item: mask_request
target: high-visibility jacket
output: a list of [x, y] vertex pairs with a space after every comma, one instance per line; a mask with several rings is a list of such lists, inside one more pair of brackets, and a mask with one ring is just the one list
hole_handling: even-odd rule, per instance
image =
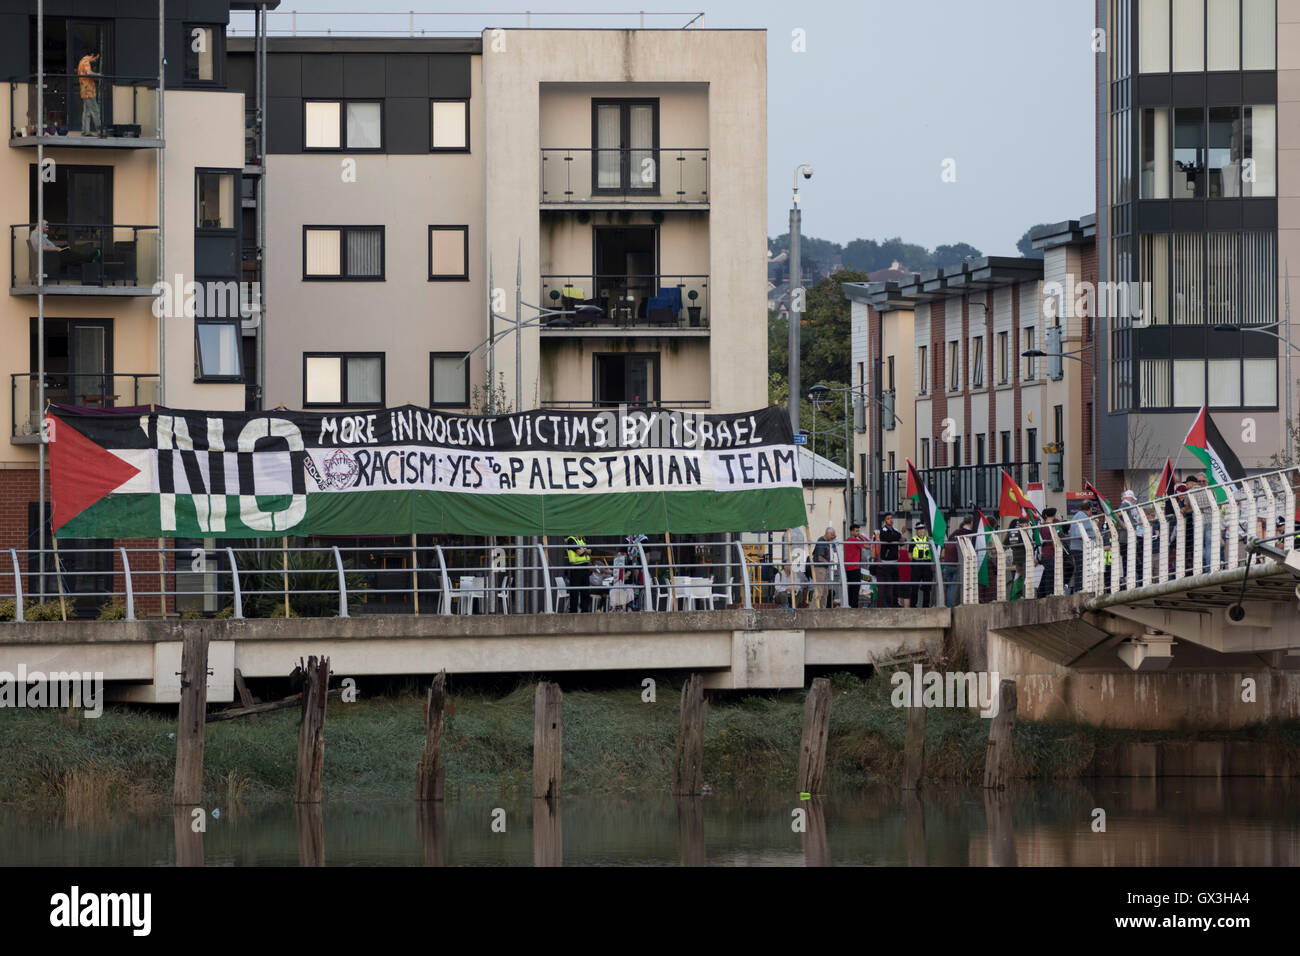
[[577, 537], [571, 536], [565, 540], [569, 546], [567, 550], [568, 563], [571, 565], [583, 565], [590, 564], [591, 560], [590, 554], [579, 554], [578, 551], [586, 547], [584, 540]]
[[921, 535], [914, 535], [912, 539], [913, 545], [911, 552], [911, 556], [913, 560], [920, 560], [929, 561], [931, 556], [931, 547], [928, 537]]

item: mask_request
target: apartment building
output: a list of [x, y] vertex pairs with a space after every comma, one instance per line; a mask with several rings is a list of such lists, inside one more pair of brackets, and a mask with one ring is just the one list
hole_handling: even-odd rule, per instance
[[[238, 300], [208, 309], [202, 283], [237, 284], [240, 274], [239, 180], [244, 164], [245, 97], [222, 83], [223, 43], [231, 9], [252, 9], [252, 4], [196, 0], [169, 4], [160, 25], [158, 4], [128, 0], [90, 4], [61, 0], [46, 1], [43, 23], [38, 23], [36, 0], [0, 1], [0, 71], [7, 77], [8, 147], [0, 156], [0, 205], [8, 240], [8, 294], [0, 308], [0, 335], [9, 347], [0, 358], [8, 385], [0, 402], [11, 435], [0, 456], [0, 545], [33, 549], [39, 540], [40, 370], [43, 359], [46, 400], [95, 407], [166, 404], [217, 409], [245, 407], [239, 336], [246, 313]], [[43, 51], [44, 91], [35, 82], [38, 49]], [[69, 553], [63, 565], [74, 570], [86, 560]], [[83, 62], [99, 76], [78, 75]], [[46, 230], [37, 226], [42, 200]]]
[[[266, 405], [296, 408], [358, 408], [409, 403], [480, 412], [513, 408], [661, 405], [723, 411], [762, 406], [766, 400], [766, 345], [762, 322], [765, 257], [765, 44], [762, 30], [486, 30], [480, 38], [272, 38], [267, 55], [266, 295], [275, 318], [266, 325]], [[231, 64], [253, 56], [252, 40], [231, 40]], [[245, 64], [231, 70], [244, 78], [256, 75]]]
[[1292, 133], [1300, 119], [1300, 4], [1292, 0], [1109, 0], [1097, 3], [1097, 22], [1110, 38], [1097, 62], [1097, 176], [1099, 269], [1103, 281], [1139, 284], [1149, 290], [1150, 314], [1099, 316], [1100, 468], [1113, 487], [1151, 474], [1180, 446], [1197, 408], [1207, 403], [1224, 436], [1247, 468], [1269, 467], [1272, 455], [1293, 450], [1285, 435], [1288, 341], [1296, 341], [1285, 307], [1288, 263], [1300, 263], [1300, 147]]
[[1091, 300], [1072, 293], [1095, 281], [1095, 222], [1087, 217], [1039, 229], [1032, 237], [1045, 258], [984, 257], [919, 274], [909, 280], [843, 284], [850, 302], [855, 384], [866, 397], [855, 423], [856, 485], [862, 490], [854, 504], [854, 516], [875, 525], [884, 511], [906, 510], [906, 460], [911, 459], [946, 512], [968, 514], [976, 507], [991, 515], [998, 503], [1003, 469], [1023, 486], [1042, 482], [1046, 503], [1065, 511], [1067, 490], [1080, 490], [1091, 466], [1084, 365], [1077, 359], [1088, 324], [1065, 319], [1075, 306], [1086, 313]]

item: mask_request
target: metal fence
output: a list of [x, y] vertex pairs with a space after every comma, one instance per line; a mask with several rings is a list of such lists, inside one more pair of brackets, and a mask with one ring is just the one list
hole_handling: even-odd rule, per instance
[[1294, 548], [1296, 525], [1296, 487], [1300, 480], [1300, 468], [1292, 467], [1248, 477], [1213, 488], [1202, 488], [1117, 507], [1113, 512], [998, 530], [982, 536], [972, 534], [958, 537], [962, 603], [982, 603], [1083, 592], [1101, 595], [1161, 585], [1185, 577], [1245, 567], [1255, 545], [1272, 543], [1282, 553]]

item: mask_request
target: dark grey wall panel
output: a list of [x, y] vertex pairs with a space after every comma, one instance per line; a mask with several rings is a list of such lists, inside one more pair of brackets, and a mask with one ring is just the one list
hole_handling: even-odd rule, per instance
[[296, 97], [268, 97], [267, 108], [267, 149], [269, 153], [295, 153], [302, 151], [302, 109], [301, 100]]
[[28, 19], [25, 14], [7, 12], [0, 15], [0, 76], [7, 78], [27, 75], [35, 71], [29, 67]]
[[267, 56], [267, 77], [268, 97], [297, 97], [302, 95], [301, 76], [301, 56], [294, 54]]
[[309, 54], [302, 57], [301, 78], [302, 87], [301, 95], [306, 98], [339, 98], [343, 96], [343, 71], [342, 58], [337, 56], [314, 54]]
[[393, 154], [420, 154], [429, 152], [430, 132], [430, 110], [428, 97], [388, 98], [385, 102], [385, 138], [386, 152]]
[[227, 56], [224, 64], [226, 85], [229, 89], [243, 91], [249, 99], [250, 109], [255, 91], [255, 84], [256, 64], [254, 58], [248, 55], [234, 55]]
[[385, 57], [377, 54], [342, 56], [343, 70], [343, 96], [349, 98], [382, 98], [385, 94]]
[[469, 97], [471, 89], [470, 56], [458, 54], [434, 55], [429, 57], [429, 96], [450, 98]]
[[385, 88], [388, 94], [394, 96], [419, 96], [424, 95], [429, 83], [429, 58], [425, 55], [404, 55], [394, 54], [385, 57]]

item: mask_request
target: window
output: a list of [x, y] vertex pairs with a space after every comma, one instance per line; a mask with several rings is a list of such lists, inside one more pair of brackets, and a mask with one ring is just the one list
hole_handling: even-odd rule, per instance
[[1211, 359], [1208, 363], [1208, 378], [1209, 388], [1208, 405], [1213, 408], [1231, 408], [1240, 407], [1242, 394], [1241, 383], [1241, 360], [1235, 359]]
[[1198, 72], [1204, 70], [1205, 21], [1204, 14], [1204, 0], [1173, 0], [1172, 9], [1173, 32], [1173, 55], [1172, 59], [1174, 72]]
[[1011, 463], [1015, 460], [1012, 456], [1011, 431], [1002, 431], [999, 436], [1000, 440], [1001, 463]]
[[304, 226], [304, 280], [331, 280], [383, 281], [384, 277], [384, 226]]
[[961, 389], [962, 385], [960, 354], [960, 343], [956, 341], [948, 342], [948, 387], [950, 391], [957, 391]]
[[429, 281], [468, 281], [468, 226], [438, 225], [430, 225], [429, 230]]
[[1243, 106], [1240, 141], [1233, 144], [1240, 149], [1234, 159], [1240, 162], [1241, 196], [1275, 196], [1277, 151], [1276, 138], [1276, 106], [1270, 105]]
[[433, 99], [431, 103], [431, 151], [468, 152], [470, 148], [469, 101], [464, 99]]
[[1240, 31], [1239, 0], [1207, 0], [1207, 70], [1212, 71], [1237, 71], [1240, 67]]
[[920, 468], [927, 469], [931, 467], [931, 440], [923, 437], [920, 441]]
[[1173, 365], [1173, 403], [1174, 407], [1198, 408], [1205, 403], [1205, 381], [1206, 363], [1202, 360], [1174, 360]]
[[1275, 0], [1241, 0], [1242, 70], [1274, 70], [1276, 66], [1276, 25]]
[[895, 361], [894, 356], [890, 355], [887, 360], [887, 384], [888, 390], [892, 392], [895, 388]]
[[328, 101], [304, 100], [304, 150], [323, 150], [378, 151], [382, 150], [383, 105], [381, 101]]
[[1053, 408], [1053, 423], [1054, 443], [1058, 445], [1063, 444], [1064, 436], [1064, 430], [1063, 426], [1064, 418], [1063, 405], [1055, 405]]
[[976, 336], [971, 339], [970, 353], [971, 371], [971, 388], [982, 388], [984, 384], [983, 365], [983, 336]]
[[978, 465], [982, 465], [986, 464], [987, 452], [987, 435], [980, 433], [975, 436], [976, 440], [976, 459], [974, 464]]
[[235, 318], [226, 320], [195, 319], [195, 372], [194, 377], [196, 382], [236, 382], [242, 379], [239, 319]]
[[1203, 109], [1199, 107], [1174, 109], [1174, 147], [1172, 176], [1173, 180], [1172, 196], [1176, 199], [1187, 198], [1200, 198], [1205, 196], [1204, 156], [1205, 122]]
[[1030, 428], [1026, 430], [1026, 454], [1025, 461], [1032, 463], [1039, 461], [1038, 440], [1038, 436], [1037, 429]]
[[430, 353], [430, 406], [436, 408], [459, 407], [469, 407], [470, 400], [469, 365], [463, 352]]
[[596, 404], [602, 406], [616, 406], [622, 404], [646, 406], [656, 404], [659, 400], [659, 353], [596, 353], [593, 357], [593, 397]]
[[659, 103], [657, 99], [633, 100], [592, 99], [592, 141], [595, 153], [592, 165], [593, 193], [620, 193], [638, 191], [655, 194], [659, 188], [658, 150], [659, 146]]
[[384, 405], [384, 353], [304, 353], [304, 406], [374, 407]]
[[892, 471], [896, 470], [896, 453], [891, 450], [888, 454], [888, 470]]
[[1244, 359], [1243, 364], [1243, 382], [1244, 386], [1243, 403], [1244, 407], [1277, 407], [1277, 359]]
[[[1023, 367], [1022, 378], [1027, 381], [1035, 381], [1037, 370], [1037, 358], [1026, 356], [1023, 360]], [[1036, 350], [1036, 328], [1031, 326], [1021, 330], [1024, 347], [1023, 351], [1031, 351]]]
[[1138, 25], [1139, 47], [1139, 73], [1164, 73], [1169, 71], [1169, 32], [1170, 0], [1139, 0], [1139, 21]]
[[1169, 199], [1170, 189], [1170, 114], [1167, 108], [1141, 109], [1140, 120], [1139, 199]]
[[928, 346], [919, 346], [917, 349], [917, 386], [918, 394], [925, 394], [928, 392], [929, 380], [929, 370], [927, 356]]
[[1009, 331], [1001, 331], [997, 335], [998, 384], [1007, 384], [1010, 380], [1010, 356]]
[[196, 177], [196, 227], [205, 230], [211, 229], [226, 230], [235, 229], [235, 178], [233, 172], [200, 171]]
[[185, 26], [186, 42], [184, 69], [184, 80], [186, 84], [209, 84], [218, 85], [222, 82], [221, 65], [224, 60], [224, 28], [218, 26], [189, 24]]

